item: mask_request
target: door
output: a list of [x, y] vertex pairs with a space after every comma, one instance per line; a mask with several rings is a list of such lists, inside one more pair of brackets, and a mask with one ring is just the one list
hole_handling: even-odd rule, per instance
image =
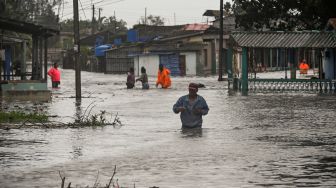
[[185, 76], [186, 74], [186, 56], [184, 55], [180, 55], [179, 58], [179, 62], [180, 76]]

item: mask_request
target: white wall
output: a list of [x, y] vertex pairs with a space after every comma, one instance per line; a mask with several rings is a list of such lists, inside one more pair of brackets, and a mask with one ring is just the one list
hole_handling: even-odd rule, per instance
[[145, 55], [147, 56], [142, 56], [134, 57], [134, 63], [135, 75], [138, 76], [141, 74], [141, 67], [144, 66], [146, 70], [147, 75], [150, 76], [157, 76], [157, 72], [159, 67], [159, 55]]
[[196, 52], [186, 52], [184, 53], [180, 53], [180, 55], [185, 55], [186, 59], [186, 75], [189, 76], [195, 76], [196, 74], [196, 63], [197, 59], [196, 56]]
[[[145, 55], [147, 56], [142, 56], [134, 57], [134, 63], [135, 75], [138, 76], [142, 73], [140, 71], [142, 66], [144, 66], [146, 68], [146, 72], [148, 76], [157, 76], [157, 72], [159, 67], [160, 60], [159, 55]], [[196, 74], [196, 63], [197, 59], [196, 56], [196, 52], [186, 52], [184, 53], [180, 53], [180, 55], [185, 55], [186, 59], [186, 75], [189, 76], [195, 76]]]

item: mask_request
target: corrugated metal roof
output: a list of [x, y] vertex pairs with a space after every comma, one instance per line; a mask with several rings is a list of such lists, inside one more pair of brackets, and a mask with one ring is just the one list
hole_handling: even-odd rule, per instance
[[187, 24], [184, 28], [184, 30], [188, 31], [192, 30], [190, 31], [202, 31], [207, 30], [210, 26], [206, 24], [200, 24], [194, 23], [196, 24]]
[[336, 48], [336, 32], [324, 32], [312, 31], [306, 32], [307, 31], [303, 32], [240, 32], [232, 33], [231, 36], [235, 42], [237, 44], [242, 47], [267, 48]]
[[218, 10], [206, 10], [206, 11], [203, 15], [203, 16], [207, 16], [220, 17], [220, 11]]

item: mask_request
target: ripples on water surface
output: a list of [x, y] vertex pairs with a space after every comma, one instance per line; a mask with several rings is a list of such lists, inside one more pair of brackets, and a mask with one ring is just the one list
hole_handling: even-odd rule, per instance
[[[58, 117], [52, 120], [65, 122], [72, 121], [76, 113], [82, 113], [92, 102], [95, 106], [92, 114], [104, 110], [114, 114], [118, 113], [124, 126], [117, 129], [112, 127], [72, 129], [34, 129], [0, 130], [0, 187], [59, 187], [61, 182], [58, 172], [60, 170], [73, 185], [93, 186], [99, 170], [99, 180], [104, 186], [113, 172], [114, 165], [117, 165], [117, 177], [120, 185], [132, 187], [135, 182], [136, 187], [158, 186], [163, 187], [336, 187], [336, 138], [335, 125], [336, 97], [328, 95], [322, 96], [314, 94], [255, 94], [245, 97], [235, 94], [230, 96], [226, 89], [226, 83], [217, 82], [215, 77], [203, 78], [173, 78], [173, 88], [168, 90], [154, 89], [143, 91], [138, 83], [136, 90], [126, 90], [124, 84], [125, 76], [97, 74], [82, 72], [83, 81], [82, 92], [84, 96], [80, 108], [76, 107], [74, 97], [74, 71], [63, 70], [62, 89], [53, 92], [53, 99], [51, 103], [25, 103], [15, 102], [2, 104], [3, 111], [18, 108], [26, 110], [39, 110]], [[199, 94], [206, 98], [210, 109], [209, 115], [205, 117], [203, 129], [184, 132], [180, 130], [179, 116], [174, 114], [171, 109], [178, 97], [186, 93], [186, 89], [189, 81], [200, 82], [206, 85], [206, 89], [200, 89]], [[156, 78], [150, 78], [152, 84]]]

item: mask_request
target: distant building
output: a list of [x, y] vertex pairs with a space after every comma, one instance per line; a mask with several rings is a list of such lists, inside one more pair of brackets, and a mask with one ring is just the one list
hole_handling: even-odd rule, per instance
[[[189, 24], [191, 25], [177, 26], [167, 26], [171, 29], [168, 33], [163, 26], [156, 27], [146, 30], [149, 31], [147, 38], [145, 35], [141, 35], [149, 41], [144, 42], [140, 42], [127, 46], [122, 46], [107, 51], [106, 59], [107, 65], [107, 73], [116, 73], [127, 72], [131, 66], [135, 68], [135, 73], [138, 74], [141, 66], [145, 66], [149, 75], [156, 75], [159, 64], [163, 64], [172, 71], [172, 76], [181, 76], [208, 75], [216, 72], [216, 55], [215, 50], [217, 33], [217, 29], [205, 24]], [[163, 33], [151, 32], [154, 30], [160, 30], [164, 31]], [[142, 29], [143, 32], [146, 29]]]

